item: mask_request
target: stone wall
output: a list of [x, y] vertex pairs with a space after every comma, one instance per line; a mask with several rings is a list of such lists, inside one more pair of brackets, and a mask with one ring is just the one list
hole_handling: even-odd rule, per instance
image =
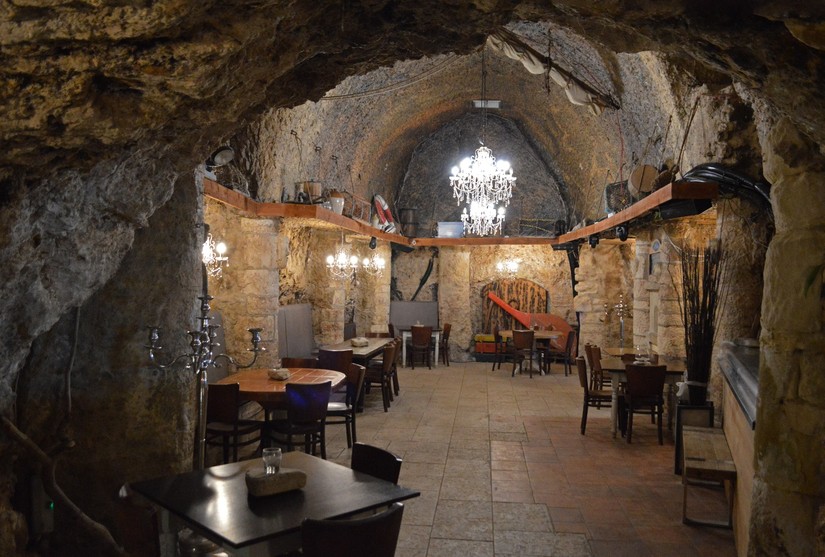
[[286, 265], [288, 246], [285, 236], [280, 234], [280, 224], [277, 220], [246, 217], [237, 211], [218, 202], [206, 200], [204, 218], [216, 243], [222, 240], [227, 246], [228, 265], [223, 268], [222, 278], [209, 278], [210, 293], [214, 298], [211, 306], [222, 315], [226, 347], [225, 351], [243, 365], [250, 360], [246, 349], [251, 348], [249, 328], [260, 328], [263, 345], [267, 351], [259, 355], [256, 365], [263, 367], [274, 367], [278, 344], [276, 320], [279, 296], [279, 270]]
[[[580, 266], [576, 271], [577, 289], [578, 294], [574, 299], [574, 310], [581, 318], [580, 346], [589, 343], [605, 347], [616, 347], [622, 344], [620, 334], [622, 328], [621, 317], [616, 306], [621, 302], [625, 305], [633, 306], [633, 274], [634, 240], [623, 242], [611, 240], [602, 240], [594, 249], [583, 243], [580, 249]], [[632, 314], [625, 311], [623, 318], [624, 344], [632, 342], [634, 326]]]

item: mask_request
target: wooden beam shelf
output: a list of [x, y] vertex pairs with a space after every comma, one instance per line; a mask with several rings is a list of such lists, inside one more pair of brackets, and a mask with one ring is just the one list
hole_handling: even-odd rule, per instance
[[572, 231], [557, 237], [472, 237], [460, 238], [428, 237], [408, 238], [399, 234], [388, 234], [364, 222], [344, 216], [323, 208], [319, 205], [257, 202], [208, 178], [203, 178], [205, 196], [235, 208], [249, 216], [265, 218], [286, 218], [307, 219], [311, 226], [323, 225], [337, 227], [360, 234], [412, 247], [437, 246], [555, 245], [563, 245], [586, 239], [593, 234], [598, 234], [647, 215], [671, 201], [684, 200], [712, 200], [718, 198], [719, 184], [702, 182], [675, 183], [664, 186], [620, 212], [593, 224]]
[[640, 218], [660, 208], [668, 202], [676, 200], [712, 200], [717, 198], [719, 190], [718, 184], [706, 182], [684, 182], [669, 184], [659, 189], [623, 210], [616, 213], [611, 216], [593, 224], [572, 231], [558, 237], [558, 244], [565, 244], [580, 240], [587, 239], [589, 236], [613, 229], [618, 226]]

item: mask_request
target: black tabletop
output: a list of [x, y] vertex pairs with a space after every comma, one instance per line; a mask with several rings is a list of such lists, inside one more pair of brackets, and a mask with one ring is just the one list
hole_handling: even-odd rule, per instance
[[282, 467], [303, 470], [307, 475], [307, 483], [303, 489], [265, 497], [253, 497], [248, 494], [245, 481], [245, 471], [251, 467], [262, 466], [260, 459], [222, 465], [172, 476], [132, 483], [133, 489], [151, 501], [168, 510], [212, 538], [232, 548], [239, 548], [298, 532], [304, 518], [326, 519], [339, 518], [418, 496], [420, 493], [300, 452], [290, 452], [283, 455]]

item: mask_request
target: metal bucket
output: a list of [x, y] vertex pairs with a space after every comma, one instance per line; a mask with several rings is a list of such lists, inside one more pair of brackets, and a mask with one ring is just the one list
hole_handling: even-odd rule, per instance
[[416, 213], [416, 209], [412, 208], [403, 208], [399, 210], [399, 222], [401, 225], [404, 235], [408, 237], [416, 237], [418, 225]]

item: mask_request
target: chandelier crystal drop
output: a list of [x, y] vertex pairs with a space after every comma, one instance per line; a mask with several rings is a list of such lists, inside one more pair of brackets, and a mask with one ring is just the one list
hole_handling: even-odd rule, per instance
[[465, 206], [461, 218], [464, 228], [465, 233], [483, 236], [501, 233], [503, 222], [505, 218], [505, 207], [496, 208], [493, 202], [477, 200], [470, 202], [469, 214]]

